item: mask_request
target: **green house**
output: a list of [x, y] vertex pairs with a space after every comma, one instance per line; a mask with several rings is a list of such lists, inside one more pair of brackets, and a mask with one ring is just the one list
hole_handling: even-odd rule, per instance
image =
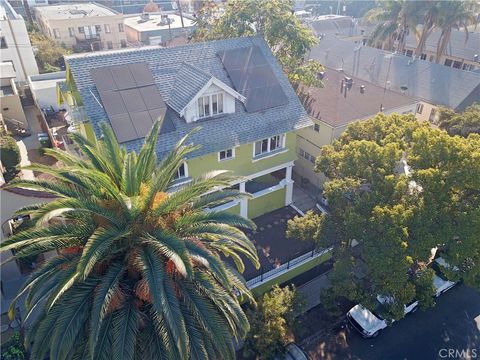
[[232, 171], [243, 179], [231, 186], [253, 194], [251, 199], [223, 204], [215, 209], [231, 211], [251, 219], [292, 203], [292, 168], [296, 159], [296, 130], [313, 125], [289, 82], [264, 40], [258, 37], [245, 37], [169, 48], [149, 47], [66, 56], [67, 80], [59, 85], [59, 99], [68, 110], [67, 120], [75, 124], [74, 128], [91, 138], [101, 136], [99, 126], [100, 122], [108, 122], [112, 127], [119, 142], [129, 150], [137, 150], [156, 118], [162, 120], [157, 152], [160, 159], [169, 152], [178, 140], [199, 126], [200, 130], [191, 134], [188, 140], [202, 146], [179, 168], [177, 183], [181, 184], [209, 171], [220, 169]]

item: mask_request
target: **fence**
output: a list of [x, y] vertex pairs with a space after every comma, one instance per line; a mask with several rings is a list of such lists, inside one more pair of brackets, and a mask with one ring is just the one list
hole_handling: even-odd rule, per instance
[[290, 270], [302, 265], [331, 251], [332, 247], [324, 249], [315, 249], [299, 256], [282, 264], [276, 268], [272, 269], [261, 274], [247, 281], [247, 285], [249, 289], [255, 288], [263, 283], [274, 279], [285, 273]]

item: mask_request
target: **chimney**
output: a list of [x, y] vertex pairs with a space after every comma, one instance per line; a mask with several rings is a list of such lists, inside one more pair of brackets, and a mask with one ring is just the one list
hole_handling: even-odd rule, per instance
[[343, 79], [341, 80], [340, 93], [344, 92], [343, 91], [344, 85], [344, 80]]

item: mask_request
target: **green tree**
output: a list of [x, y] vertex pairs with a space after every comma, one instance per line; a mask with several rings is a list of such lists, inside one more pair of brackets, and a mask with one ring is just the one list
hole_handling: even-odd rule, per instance
[[19, 164], [20, 160], [20, 151], [16, 142], [14, 138], [10, 136], [6, 135], [0, 135], [0, 159], [3, 165], [7, 168], [15, 168]]
[[478, 3], [474, 0], [463, 0], [459, 1], [445, 1], [439, 2], [439, 14], [436, 20], [436, 26], [442, 30], [438, 41], [436, 55], [436, 62], [439, 63], [443, 54], [445, 54], [451, 35], [452, 30], [455, 29], [459, 30], [464, 28], [465, 32], [465, 39], [467, 42], [469, 35], [469, 26], [477, 26], [478, 22], [478, 15], [477, 15], [479, 7]]
[[[138, 153], [130, 152], [119, 146], [111, 128], [103, 125], [103, 140], [93, 143], [75, 133], [73, 137], [85, 157], [80, 158], [59, 150], [47, 149], [47, 153], [63, 163], [61, 168], [38, 165], [30, 166], [34, 170], [50, 174], [55, 180], [18, 181], [12, 186], [38, 189], [57, 195], [52, 202], [25, 207], [18, 214], [30, 214], [33, 226], [18, 233], [1, 244], [1, 251], [14, 250], [16, 259], [57, 250], [59, 255], [49, 259], [39, 266], [19, 292], [19, 296], [25, 294], [27, 319], [35, 308], [39, 313], [26, 341], [34, 343], [31, 352], [34, 359], [111, 359], [235, 359], [232, 339], [245, 336], [249, 328], [248, 320], [239, 304], [239, 298], [252, 299], [245, 283], [238, 271], [221, 259], [220, 254], [234, 259], [238, 270], [243, 271], [244, 266], [239, 254], [245, 255], [255, 266], [259, 265], [255, 247], [238, 227], [254, 228], [253, 222], [240, 216], [223, 212], [205, 212], [206, 208], [244, 196], [236, 190], [210, 191], [228, 186], [233, 178], [222, 171], [207, 174], [172, 192], [167, 191], [173, 183], [179, 167], [188, 155], [198, 147], [185, 144], [185, 137], [169, 155], [158, 164], [156, 154], [159, 126], [157, 122]], [[10, 308], [11, 315], [16, 306], [14, 301]]]
[[292, 330], [295, 324], [295, 318], [302, 310], [302, 302], [293, 285], [281, 288], [276, 284], [270, 292], [264, 294], [256, 309], [249, 312], [249, 316], [251, 329], [245, 341], [245, 348], [244, 350], [247, 355], [256, 354], [262, 359], [273, 359], [275, 356], [283, 353], [285, 347], [292, 338]]
[[322, 70], [322, 66], [317, 61], [304, 61], [305, 56], [312, 46], [317, 44], [318, 40], [308, 27], [304, 26], [293, 13], [293, 0], [234, 0], [221, 5], [225, 8], [223, 13], [212, 1], [204, 1], [204, 7], [200, 10], [197, 22], [197, 28], [194, 37], [196, 41], [203, 41], [237, 37], [258, 35], [263, 37], [287, 74], [292, 84], [298, 88], [300, 83], [309, 86], [321, 86], [321, 82], [318, 78], [317, 73]]
[[29, 35], [32, 46], [35, 50], [35, 57], [40, 68], [41, 72], [52, 72], [59, 71], [61, 67], [64, 63], [63, 56], [71, 53], [71, 51], [59, 45], [54, 41], [41, 33], [38, 29], [33, 27], [29, 29]]
[[335, 262], [332, 277], [332, 297], [344, 296], [355, 301], [372, 304], [378, 294], [391, 297], [395, 300], [387, 310], [394, 319], [403, 317], [403, 305], [417, 298], [423, 307], [433, 304], [432, 271], [428, 270], [433, 248], [440, 249], [449, 263], [459, 268], [458, 276], [471, 286], [480, 287], [480, 145], [480, 135], [473, 134], [466, 138], [449, 136], [446, 132], [433, 128], [427, 123], [418, 122], [413, 116], [385, 115], [381, 114], [372, 119], [350, 125], [341, 137], [331, 145], [324, 146], [316, 163], [316, 170], [324, 173], [328, 178], [323, 190], [332, 211], [326, 215], [309, 214], [304, 218], [298, 218], [288, 224], [290, 233], [298, 237], [300, 232], [316, 241], [320, 247], [333, 246]]
[[476, 104], [470, 106], [461, 113], [457, 113], [451, 109], [443, 107], [439, 109], [439, 114], [437, 124], [440, 128], [447, 131], [451, 136], [457, 135], [465, 137], [472, 133], [476, 133], [480, 134], [480, 104]]

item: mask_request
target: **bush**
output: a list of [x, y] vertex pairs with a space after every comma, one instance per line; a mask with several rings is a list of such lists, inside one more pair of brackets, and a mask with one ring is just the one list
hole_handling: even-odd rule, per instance
[[9, 340], [1, 346], [6, 350], [1, 355], [2, 360], [22, 360], [26, 359], [26, 351], [23, 344], [23, 338], [19, 332], [15, 332]]
[[2, 163], [5, 168], [15, 168], [19, 164], [20, 160], [20, 151], [16, 142], [12, 137], [8, 136], [2, 136], [0, 139], [0, 159]]

